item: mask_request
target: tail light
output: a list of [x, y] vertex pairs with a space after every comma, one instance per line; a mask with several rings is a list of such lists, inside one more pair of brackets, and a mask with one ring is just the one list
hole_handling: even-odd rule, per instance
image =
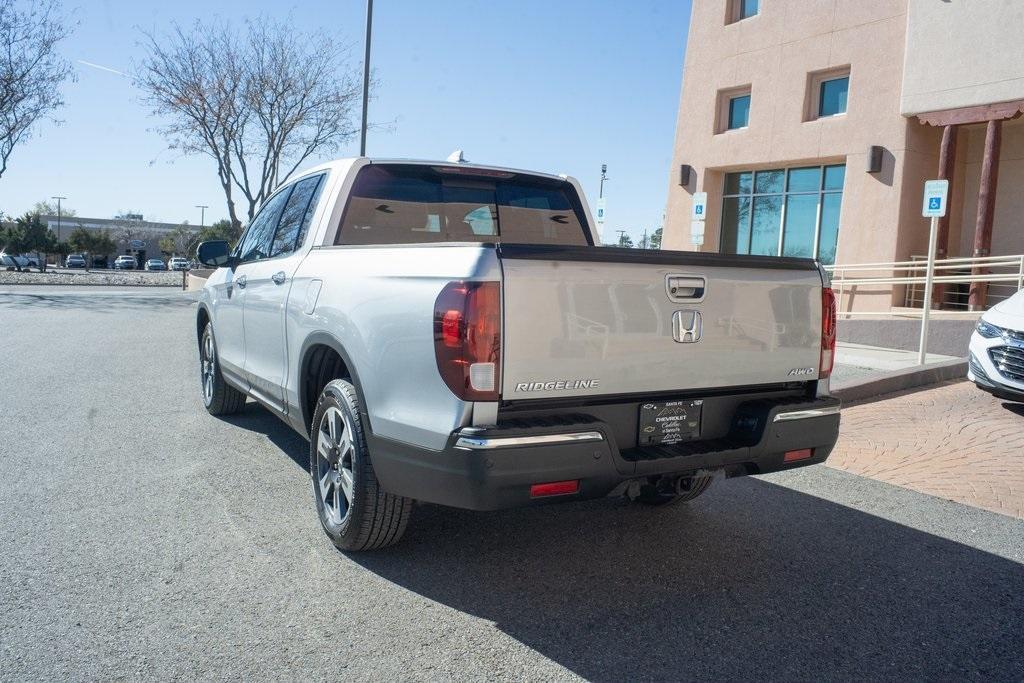
[[456, 396], [465, 401], [498, 401], [500, 382], [500, 349], [501, 327], [500, 287], [498, 282], [457, 282], [449, 282], [436, 299], [434, 314], [434, 339], [436, 360], [441, 377]]
[[821, 345], [819, 369], [819, 379], [824, 379], [829, 377], [833, 369], [837, 334], [836, 330], [837, 312], [837, 304], [835, 294], [831, 288], [823, 288], [822, 294], [821, 339]]

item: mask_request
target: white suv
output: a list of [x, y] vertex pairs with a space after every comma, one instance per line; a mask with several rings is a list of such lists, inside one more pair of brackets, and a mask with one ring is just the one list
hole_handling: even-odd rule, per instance
[[1024, 401], [1024, 291], [1020, 291], [1013, 296], [984, 313], [971, 337], [969, 349], [970, 353], [968, 377], [980, 388], [1000, 398], [1017, 401]]

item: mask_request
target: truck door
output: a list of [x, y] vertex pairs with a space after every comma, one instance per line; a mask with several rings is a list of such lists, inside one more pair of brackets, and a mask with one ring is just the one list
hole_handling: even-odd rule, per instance
[[272, 405], [284, 411], [285, 401], [284, 389], [287, 375], [287, 356], [285, 311], [293, 276], [302, 258], [301, 246], [306, 236], [323, 180], [323, 173], [302, 179], [289, 185], [272, 198], [284, 197], [272, 236], [266, 248], [266, 257], [253, 262], [246, 271], [245, 300], [243, 311], [243, 327], [245, 335], [245, 375], [250, 385], [250, 390]]

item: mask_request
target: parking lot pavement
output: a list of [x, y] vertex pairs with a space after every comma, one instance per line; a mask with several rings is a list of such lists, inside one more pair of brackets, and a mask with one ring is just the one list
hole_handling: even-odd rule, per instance
[[46, 294], [0, 292], [0, 326], [6, 358], [0, 378], [0, 679], [222, 678], [531, 679], [1018, 679], [1024, 667], [1020, 616], [1024, 611], [1024, 522], [821, 466], [776, 475], [719, 482], [690, 506], [649, 509], [609, 500], [488, 514], [419, 505], [404, 542], [384, 552], [347, 556], [332, 549], [317, 525], [308, 481], [305, 442], [255, 404], [230, 422], [209, 417], [200, 404], [191, 300], [161, 292], [121, 297], [72, 292], [66, 299], [51, 290]]
[[842, 439], [828, 462], [833, 467], [937, 496], [1024, 519], [1024, 404], [1001, 400], [981, 391], [967, 380], [957, 380], [923, 391], [901, 392], [879, 401], [850, 406], [843, 410]]

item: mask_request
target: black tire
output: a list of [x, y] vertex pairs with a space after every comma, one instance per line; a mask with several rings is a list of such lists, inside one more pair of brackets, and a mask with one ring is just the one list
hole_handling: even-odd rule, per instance
[[238, 413], [244, 406], [247, 395], [226, 383], [221, 372], [218, 359], [212, 324], [208, 322], [200, 340], [200, 358], [201, 386], [205, 408], [210, 414], [216, 416], [223, 416]]
[[710, 486], [713, 480], [713, 476], [690, 477], [688, 486], [681, 492], [674, 489], [666, 490], [660, 486], [658, 482], [654, 482], [641, 486], [639, 494], [634, 500], [642, 504], [653, 506], [660, 506], [693, 500], [705, 492]]
[[359, 413], [359, 399], [354, 386], [347, 380], [334, 380], [327, 385], [320, 395], [310, 428], [310, 472], [315, 505], [323, 529], [337, 548], [346, 551], [362, 551], [382, 548], [396, 543], [404, 533], [411, 515], [413, 500], [385, 492], [376, 478]]

